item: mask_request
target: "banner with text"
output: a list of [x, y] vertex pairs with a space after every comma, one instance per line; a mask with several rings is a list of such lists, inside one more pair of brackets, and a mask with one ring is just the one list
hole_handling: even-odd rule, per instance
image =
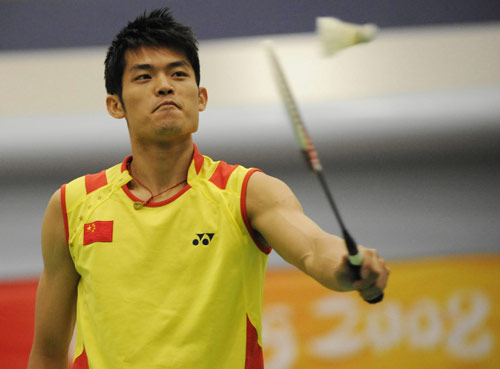
[[500, 369], [500, 255], [476, 255], [472, 256], [455, 256], [406, 261], [390, 262], [391, 276], [383, 303], [371, 305], [363, 301], [356, 292], [340, 293], [330, 291], [296, 269], [272, 269], [268, 271], [264, 294], [263, 339], [266, 369], [312, 369], [341, 368], [400, 369], [442, 368], [465, 369], [471, 368]]

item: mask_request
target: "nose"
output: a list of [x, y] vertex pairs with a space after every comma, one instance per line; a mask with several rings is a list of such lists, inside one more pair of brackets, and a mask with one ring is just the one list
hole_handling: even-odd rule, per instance
[[161, 96], [164, 95], [169, 95], [174, 94], [174, 89], [167, 76], [161, 75], [159, 77], [158, 75], [158, 80], [155, 89], [156, 94]]

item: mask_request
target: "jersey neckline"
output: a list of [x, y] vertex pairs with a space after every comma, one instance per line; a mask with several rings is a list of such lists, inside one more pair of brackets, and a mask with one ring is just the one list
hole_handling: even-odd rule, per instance
[[[121, 186], [122, 189], [129, 198], [135, 203], [141, 204], [137, 208], [144, 207], [160, 207], [170, 203], [174, 201], [186, 192], [191, 188], [190, 181], [190, 174], [193, 168], [197, 175], [201, 170], [203, 164], [204, 158], [199, 152], [195, 144], [193, 144], [194, 149], [193, 151], [193, 155], [188, 172], [188, 176], [186, 184], [181, 190], [172, 196], [164, 200], [157, 202], [153, 201], [146, 203], [146, 201], [139, 198], [133, 194], [127, 185], [130, 181]], [[128, 171], [128, 165], [132, 160], [134, 156], [130, 155], [123, 160], [121, 167], [121, 171], [122, 173], [126, 172], [130, 176], [130, 180], [133, 180]]]

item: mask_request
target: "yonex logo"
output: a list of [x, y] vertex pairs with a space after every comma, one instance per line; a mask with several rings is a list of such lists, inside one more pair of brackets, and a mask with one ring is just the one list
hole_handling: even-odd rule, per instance
[[197, 238], [195, 238], [192, 242], [192, 243], [194, 246], [198, 246], [200, 243], [200, 241], [203, 245], [208, 246], [210, 243], [214, 235], [214, 233], [199, 233], [201, 234], [197, 234]]

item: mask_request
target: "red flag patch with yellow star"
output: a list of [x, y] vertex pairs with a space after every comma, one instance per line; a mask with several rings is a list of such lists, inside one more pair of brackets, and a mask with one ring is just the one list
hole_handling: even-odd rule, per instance
[[113, 234], [113, 221], [94, 221], [96, 222], [89, 223], [84, 225], [83, 245], [87, 245], [91, 244], [95, 242], [112, 242]]

